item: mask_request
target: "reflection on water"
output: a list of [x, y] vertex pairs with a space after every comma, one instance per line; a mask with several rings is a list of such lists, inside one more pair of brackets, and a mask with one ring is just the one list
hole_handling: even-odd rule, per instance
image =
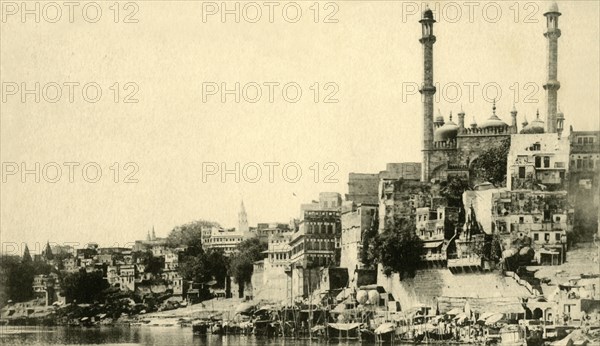
[[[241, 345], [251, 346], [256, 345], [282, 345], [299, 346], [321, 344], [315, 341], [311, 343], [307, 340], [298, 340], [278, 338], [267, 339], [250, 336], [220, 336], [216, 335], [198, 336], [193, 336], [191, 328], [171, 327], [148, 327], [140, 326], [132, 327], [122, 326], [116, 327], [103, 326], [91, 328], [67, 327], [0, 327], [0, 345], [7, 345], [125, 345], [163, 346], [170, 345], [184, 346], [189, 345], [214, 345], [218, 346]], [[344, 342], [345, 345], [360, 345], [359, 342]]]

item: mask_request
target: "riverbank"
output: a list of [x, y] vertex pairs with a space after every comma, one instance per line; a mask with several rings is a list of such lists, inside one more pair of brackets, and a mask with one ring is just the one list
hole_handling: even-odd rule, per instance
[[236, 308], [244, 301], [236, 298], [222, 299], [214, 298], [200, 303], [169, 310], [146, 313], [142, 310], [138, 313], [111, 315], [105, 304], [71, 304], [64, 306], [55, 305], [47, 306], [36, 305], [36, 301], [20, 303], [15, 303], [0, 309], [0, 321], [1, 325], [44, 326], [55, 326], [78, 325], [87, 326], [91, 324], [108, 325], [115, 325], [142, 324], [151, 323], [155, 325], [170, 324], [156, 321], [173, 319], [174, 320], [181, 319], [189, 320], [198, 319], [215, 318], [230, 319], [235, 313]]

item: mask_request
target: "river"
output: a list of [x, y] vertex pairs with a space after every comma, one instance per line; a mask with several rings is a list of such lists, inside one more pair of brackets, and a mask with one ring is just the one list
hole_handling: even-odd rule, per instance
[[[229, 336], [210, 335], [204, 336], [194, 336], [191, 328], [172, 327], [124, 326], [104, 326], [88, 328], [72, 327], [35, 327], [1, 326], [0, 331], [0, 344], [5, 345], [111, 345], [127, 345], [164, 346], [171, 345], [175, 346], [200, 345], [246, 345], [250, 346], [259, 345], [282, 345], [299, 346], [320, 344], [325, 342], [310, 342], [306, 340], [299, 340], [276, 338], [269, 339], [235, 335]], [[360, 345], [360, 342], [343, 342], [347, 345]]]

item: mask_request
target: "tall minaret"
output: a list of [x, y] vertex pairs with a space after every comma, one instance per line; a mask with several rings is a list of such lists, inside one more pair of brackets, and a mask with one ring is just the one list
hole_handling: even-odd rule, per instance
[[247, 219], [247, 216], [243, 200], [241, 202], [240, 211], [238, 215], [238, 231], [240, 232], [244, 232], [244, 233], [249, 231], [249, 227]]
[[561, 31], [558, 27], [558, 19], [561, 14], [558, 9], [556, 2], [553, 2], [548, 11], [544, 15], [547, 19], [547, 30], [544, 34], [548, 41], [547, 61], [548, 79], [544, 87], [547, 93], [547, 133], [557, 133], [557, 92], [560, 88], [560, 83], [557, 79], [558, 42], [558, 39], [561, 35]]
[[513, 132], [511, 133], [518, 133], [517, 120], [517, 116], [518, 112], [516, 108], [516, 106], [513, 102], [513, 107], [510, 113], [511, 115], [511, 127]]
[[423, 83], [419, 92], [422, 94], [423, 112], [423, 144], [422, 148], [423, 154], [422, 170], [421, 181], [425, 182], [429, 181], [430, 175], [429, 155], [433, 145], [433, 99], [436, 89], [433, 83], [433, 45], [436, 41], [436, 38], [433, 34], [433, 26], [435, 22], [432, 11], [427, 7], [422, 15], [422, 19], [418, 22], [422, 24], [422, 38], [419, 40], [423, 47], [423, 60], [424, 66]]

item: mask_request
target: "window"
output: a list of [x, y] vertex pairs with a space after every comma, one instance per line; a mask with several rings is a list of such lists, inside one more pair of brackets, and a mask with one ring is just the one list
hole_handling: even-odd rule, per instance
[[584, 138], [580, 137], [578, 139], [578, 144], [582, 144], [583, 143], [583, 139]]
[[522, 217], [519, 217], [519, 223], [522, 224], [524, 223], [524, 217], [520, 216]]
[[550, 239], [550, 235], [549, 233], [545, 233], [545, 234], [544, 238], [547, 243]]
[[555, 235], [555, 239], [556, 241], [560, 241], [561, 239], [561, 235], [560, 233], [556, 233]]
[[544, 168], [546, 168], [550, 167], [550, 157], [546, 156], [544, 158]]
[[537, 157], [536, 155], [535, 160], [535, 166], [536, 168], [540, 168], [541, 166], [541, 162], [542, 158], [541, 157]]
[[539, 143], [534, 143], [532, 149], [533, 151], [537, 151], [541, 150], [541, 144]]
[[518, 174], [519, 174], [519, 178], [525, 178], [525, 175], [526, 171], [525, 167], [519, 167]]
[[577, 160], [577, 169], [581, 169], [582, 167], [582, 161], [579, 157]]
[[538, 233], [534, 233], [534, 241], [538, 241], [539, 239], [539, 234]]

